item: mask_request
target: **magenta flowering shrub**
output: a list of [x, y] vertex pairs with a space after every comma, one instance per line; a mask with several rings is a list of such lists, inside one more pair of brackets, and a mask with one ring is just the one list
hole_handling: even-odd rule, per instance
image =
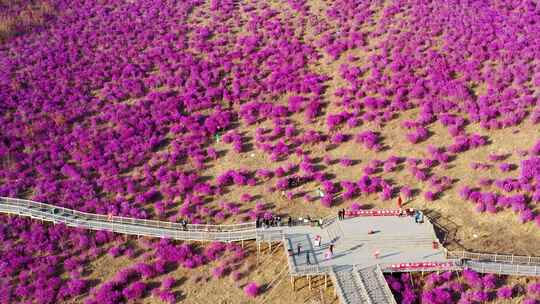
[[234, 272], [231, 272], [230, 276], [234, 282], [239, 281], [242, 277], [242, 273], [238, 271], [233, 271]]
[[[340, 186], [343, 190], [342, 194], [343, 198], [343, 199], [348, 200], [354, 198], [358, 193], [358, 188], [356, 184], [354, 182], [350, 181], [342, 181], [341, 183], [340, 181]], [[355, 204], [354, 202], [351, 206], [351, 209]]]
[[162, 282], [161, 287], [164, 289], [168, 290], [174, 287], [175, 283], [176, 283], [176, 279], [173, 277], [166, 277]]
[[403, 186], [400, 190], [400, 194], [407, 200], [412, 198], [412, 189], [408, 186]]
[[437, 199], [437, 196], [438, 194], [431, 191], [427, 191], [425, 192], [424, 193], [424, 197], [426, 201], [433, 201]]
[[505, 286], [498, 289], [496, 294], [498, 298], [505, 299], [509, 299], [512, 297], [513, 293], [512, 288], [510, 287]]
[[321, 198], [321, 204], [325, 207], [331, 207], [333, 203], [333, 199], [331, 195], [325, 195], [325, 196]]
[[440, 274], [436, 273], [431, 273], [424, 277], [417, 274], [412, 274], [413, 279], [409, 273], [386, 275], [385, 278], [398, 303], [432, 303], [436, 304], [465, 303], [489, 303], [490, 300], [517, 301], [524, 293], [528, 299], [535, 299], [539, 296], [534, 291], [528, 290], [539, 283], [534, 281], [528, 285], [525, 292], [518, 292], [524, 289], [520, 284], [513, 287], [508, 285], [504, 286], [507, 277], [490, 274], [482, 275], [470, 270], [466, 270], [461, 273], [444, 272]]
[[351, 205], [350, 209], [354, 211], [357, 211], [362, 209], [362, 205], [358, 203], [355, 203], [351, 204]]
[[[495, 180], [483, 178], [479, 180], [478, 184], [483, 187], [495, 188], [495, 191], [483, 192], [466, 186], [461, 188], [460, 193], [461, 198], [472, 202], [476, 204], [475, 209], [480, 212], [496, 213], [505, 209], [511, 209], [517, 216], [521, 223], [535, 222], [538, 228], [540, 223], [539, 217], [533, 205], [540, 200], [540, 191], [538, 191], [537, 182], [540, 176], [540, 162], [537, 156], [532, 156], [522, 160], [520, 166], [520, 174], [518, 178], [512, 177], [496, 179]], [[516, 169], [515, 164], [505, 163], [499, 163], [499, 169], [503, 172], [507, 172]], [[499, 161], [502, 157], [489, 157], [493, 160]]]
[[356, 139], [357, 143], [361, 143], [362, 144], [368, 149], [377, 151], [381, 149], [380, 138], [379, 134], [368, 130], [357, 134]]
[[246, 295], [247, 296], [253, 298], [257, 296], [259, 294], [260, 290], [259, 290], [260, 288], [258, 284], [254, 282], [249, 282], [244, 288], [244, 292]]
[[212, 269], [212, 276], [217, 279], [223, 277], [225, 274], [226, 276], [227, 268], [223, 266], [218, 266]]
[[409, 142], [413, 144], [415, 144], [421, 142], [425, 140], [429, 137], [429, 131], [424, 127], [418, 126], [415, 130], [414, 132], [408, 133], [407, 133], [406, 137]]
[[145, 283], [141, 282], [136, 282], [131, 285], [127, 287], [122, 291], [122, 295], [128, 300], [134, 300], [142, 298], [145, 292], [147, 287]]
[[506, 163], [502, 163], [500, 164], [499, 165], [499, 169], [503, 172], [508, 172], [514, 169], [516, 167], [512, 164]]
[[401, 303], [408, 304], [416, 303], [418, 297], [411, 283], [410, 274], [408, 273], [404, 273], [396, 277], [392, 275], [385, 277], [390, 288], [396, 297], [396, 301]]

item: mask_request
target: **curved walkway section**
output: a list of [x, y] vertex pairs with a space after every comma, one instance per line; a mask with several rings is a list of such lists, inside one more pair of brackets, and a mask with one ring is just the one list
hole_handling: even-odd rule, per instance
[[87, 213], [52, 205], [26, 200], [0, 197], [0, 212], [24, 216], [28, 216], [32, 218], [57, 223], [63, 223], [68, 226], [96, 230], [103, 230], [132, 235], [168, 238], [179, 240], [204, 241], [221, 241], [226, 242], [256, 239], [257, 235], [257, 230], [254, 222], [234, 225], [209, 225], [189, 224], [184, 227], [178, 223], [130, 218]]

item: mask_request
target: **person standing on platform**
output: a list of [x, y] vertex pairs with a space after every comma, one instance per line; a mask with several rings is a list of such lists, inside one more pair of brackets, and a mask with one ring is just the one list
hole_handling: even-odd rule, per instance
[[334, 244], [330, 244], [329, 249], [329, 250], [331, 254], [332, 256], [333, 254], [334, 248]]
[[306, 251], [306, 260], [308, 265], [310, 265], [311, 264], [310, 259], [309, 251]]
[[297, 245], [297, 255], [300, 255], [301, 251], [301, 245], [299, 242]]
[[326, 251], [324, 255], [325, 259], [325, 260], [329, 260], [331, 258], [331, 254], [330, 251]]

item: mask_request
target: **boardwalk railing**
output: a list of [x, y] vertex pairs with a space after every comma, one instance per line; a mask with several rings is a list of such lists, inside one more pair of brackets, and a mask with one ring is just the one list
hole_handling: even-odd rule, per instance
[[516, 264], [527, 265], [533, 265], [540, 266], [540, 257], [525, 256], [509, 255], [493, 254], [477, 253], [465, 251], [447, 251], [447, 258], [456, 259], [466, 259], [474, 261], [482, 261], [498, 263]]
[[296, 266], [297, 265], [293, 266], [294, 271], [292, 273], [296, 275], [317, 275], [328, 274], [332, 271], [332, 267], [330, 266], [309, 265], [302, 265]]
[[330, 215], [322, 219], [321, 220], [321, 227], [324, 228], [325, 228], [336, 221], [337, 221], [337, 216], [335, 215]]
[[466, 261], [463, 265], [464, 268], [468, 268], [476, 271], [482, 273], [494, 273], [502, 275], [513, 275], [536, 276], [540, 276], [540, 266], [536, 265], [509, 264], [503, 263], [483, 262], [475, 261]]
[[256, 235], [256, 239], [257, 241], [276, 242], [274, 241], [282, 242], [284, 237], [284, 234], [282, 229], [275, 230], [273, 229], [268, 229], [260, 228], [262, 229], [257, 229]]
[[122, 217], [88, 213], [75, 210], [28, 200], [0, 197], [0, 211], [7, 213], [28, 216], [41, 220], [64, 223], [68, 226], [97, 230], [104, 230], [134, 235], [152, 236], [159, 237], [166, 237], [174, 239], [208, 241], [234, 241], [256, 239], [256, 230], [254, 222], [240, 224], [226, 225], [189, 224], [185, 227], [179, 223], [140, 219]]

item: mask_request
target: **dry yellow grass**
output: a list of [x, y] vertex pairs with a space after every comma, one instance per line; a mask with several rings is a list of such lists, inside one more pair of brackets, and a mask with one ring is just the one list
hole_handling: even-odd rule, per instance
[[[218, 279], [211, 276], [211, 269], [221, 263], [219, 260], [195, 269], [188, 269], [180, 267], [167, 274], [146, 280], [149, 285], [158, 286], [163, 279], [170, 276], [174, 277], [177, 281], [172, 290], [176, 295], [178, 300], [183, 303], [218, 303], [222, 304], [235, 303], [333, 303], [338, 304], [337, 300], [334, 296], [330, 278], [326, 289], [323, 277], [313, 277], [311, 283], [311, 290], [306, 278], [297, 278], [294, 292], [287, 273], [287, 264], [282, 246], [274, 244], [271, 249], [266, 245], [261, 247], [261, 252], [257, 256], [256, 243], [247, 240], [244, 245], [248, 255], [238, 270], [244, 275], [236, 282], [228, 275]], [[94, 283], [101, 283], [112, 279], [120, 270], [128, 268], [137, 262], [148, 261], [141, 255], [132, 259], [124, 256], [113, 258], [106, 253], [85, 267], [86, 279]], [[263, 294], [255, 299], [245, 298], [242, 288], [248, 283], [253, 281], [258, 282], [263, 286]], [[162, 303], [161, 299], [154, 297], [148, 290], [148, 294], [141, 303]], [[72, 303], [79, 303], [83, 301], [85, 296], [73, 299]]]

